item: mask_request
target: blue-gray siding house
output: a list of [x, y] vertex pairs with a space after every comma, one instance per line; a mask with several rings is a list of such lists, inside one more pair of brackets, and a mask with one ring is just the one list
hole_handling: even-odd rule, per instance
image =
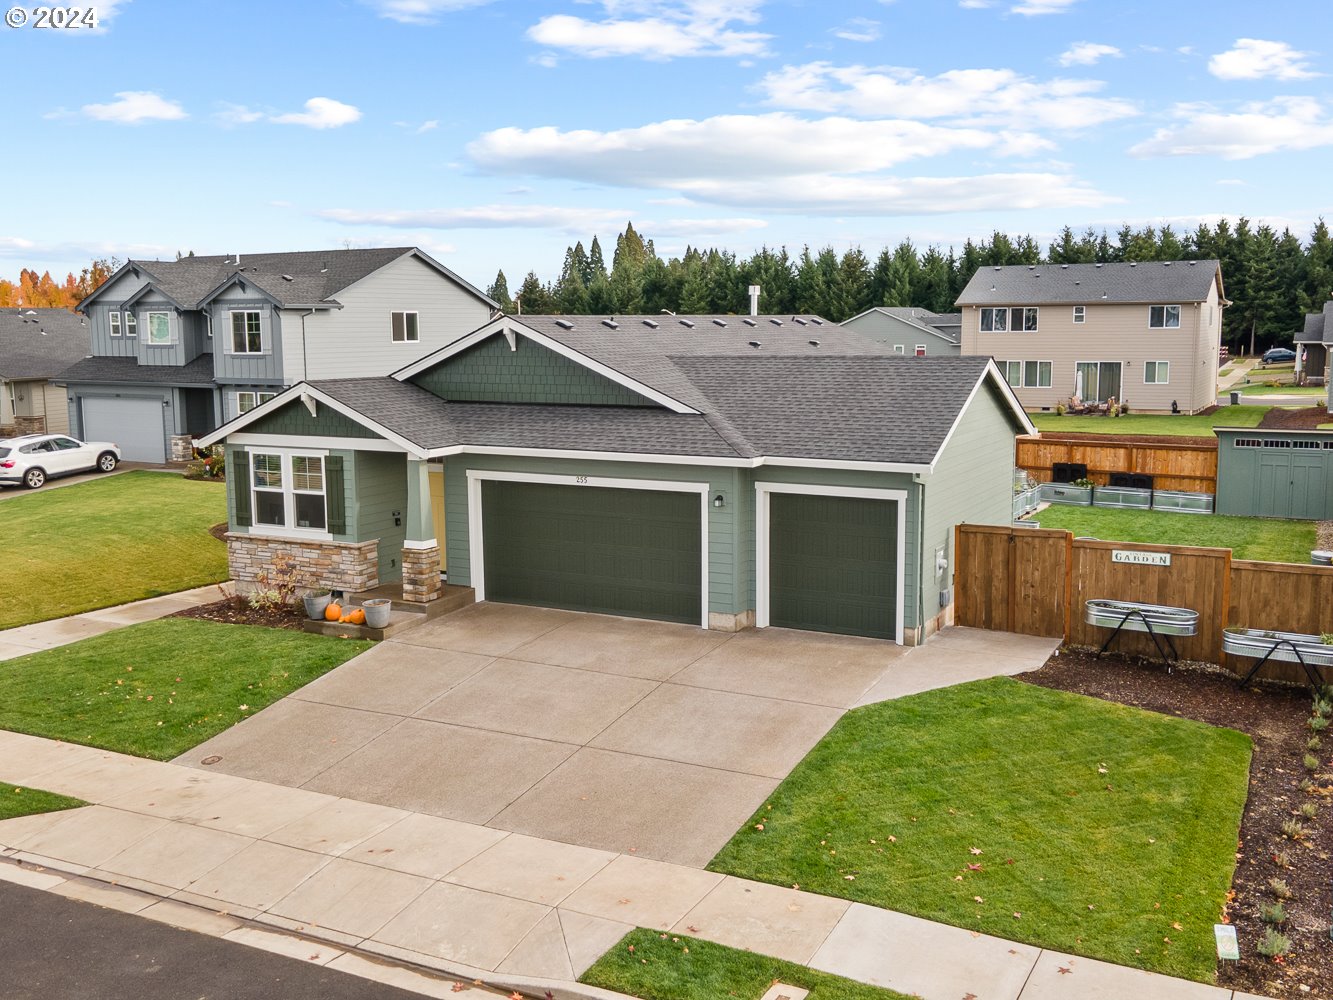
[[873, 307], [843, 322], [844, 326], [900, 355], [915, 356], [958, 356], [961, 352], [961, 313], [941, 314], [919, 307]]
[[131, 260], [80, 305], [91, 330], [91, 356], [60, 373], [68, 392], [69, 432], [115, 440], [127, 460], [155, 462], [189, 459], [192, 440], [303, 379], [386, 373], [486, 320], [498, 307], [483, 293], [418, 249], [402, 247], [180, 258], [175, 261]]

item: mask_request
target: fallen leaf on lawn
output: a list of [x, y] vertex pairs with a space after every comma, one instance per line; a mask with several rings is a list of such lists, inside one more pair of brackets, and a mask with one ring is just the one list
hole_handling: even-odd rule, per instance
[[966, 867], [968, 870], [975, 871], [982, 871], [984, 867], [981, 863], [968, 863]]
[[1095, 908], [1093, 904], [1088, 904], [1087, 909], [1091, 911]]
[[634, 945], [630, 945], [628, 946], [628, 950], [631, 954], [632, 953], [636, 950]]
[[983, 853], [982, 849], [974, 847], [970, 847], [969, 852], [973, 855], [980, 855]]
[[958, 876], [954, 876], [954, 880], [957, 881], [963, 881], [964, 879], [962, 875], [956, 875]]
[[896, 836], [891, 835], [887, 838], [890, 843], [896, 843]]
[[974, 896], [974, 901], [977, 903], [984, 903], [984, 899], [979, 896]]
[[1003, 864], [1010, 865], [1016, 864], [1014, 858], [1006, 858]]
[[846, 880], [851, 881], [855, 880], [855, 876], [853, 875], [848, 875], [844, 876], [845, 881]]
[[764, 831], [764, 823], [757, 823], [754, 828], [759, 831]]
[[1176, 930], [1183, 930], [1182, 924], [1177, 921], [1172, 923], [1172, 928]]
[[1020, 919], [1022, 915], [1022, 913], [1017, 911], [1013, 913], [1013, 917], [1016, 919]]

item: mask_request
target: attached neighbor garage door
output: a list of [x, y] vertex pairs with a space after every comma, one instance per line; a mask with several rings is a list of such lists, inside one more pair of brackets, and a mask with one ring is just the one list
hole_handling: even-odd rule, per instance
[[166, 457], [163, 423], [163, 407], [161, 401], [153, 399], [108, 398], [85, 397], [82, 401], [84, 436], [89, 439], [110, 441], [118, 445], [124, 461], [163, 463]]
[[769, 523], [769, 622], [772, 626], [892, 639], [897, 636], [897, 543], [899, 519], [896, 501], [890, 500], [775, 492], [770, 494]]
[[485, 598], [489, 600], [699, 624], [702, 616], [701, 517], [699, 493], [485, 480], [482, 485]]

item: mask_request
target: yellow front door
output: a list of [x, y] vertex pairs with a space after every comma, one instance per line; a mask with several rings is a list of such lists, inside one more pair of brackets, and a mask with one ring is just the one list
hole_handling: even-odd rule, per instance
[[447, 558], [445, 514], [444, 470], [442, 465], [432, 465], [429, 469], [430, 491], [434, 531], [440, 553], [440, 571], [447, 571]]

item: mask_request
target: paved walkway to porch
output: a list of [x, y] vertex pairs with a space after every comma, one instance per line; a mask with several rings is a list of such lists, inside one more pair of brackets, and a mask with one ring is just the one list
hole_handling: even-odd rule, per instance
[[[81, 797], [93, 806], [0, 822], [0, 877], [442, 996], [449, 987], [398, 968], [373, 965], [365, 956], [384, 956], [529, 993], [551, 988], [558, 997], [612, 997], [572, 982], [634, 925], [700, 937], [936, 1000], [1043, 1000], [1145, 996], [1160, 1000], [1243, 1000], [1230, 991], [1065, 955], [871, 907], [637, 857], [570, 845], [349, 799], [0, 731], [0, 779]], [[274, 932], [298, 931], [306, 941]]]

